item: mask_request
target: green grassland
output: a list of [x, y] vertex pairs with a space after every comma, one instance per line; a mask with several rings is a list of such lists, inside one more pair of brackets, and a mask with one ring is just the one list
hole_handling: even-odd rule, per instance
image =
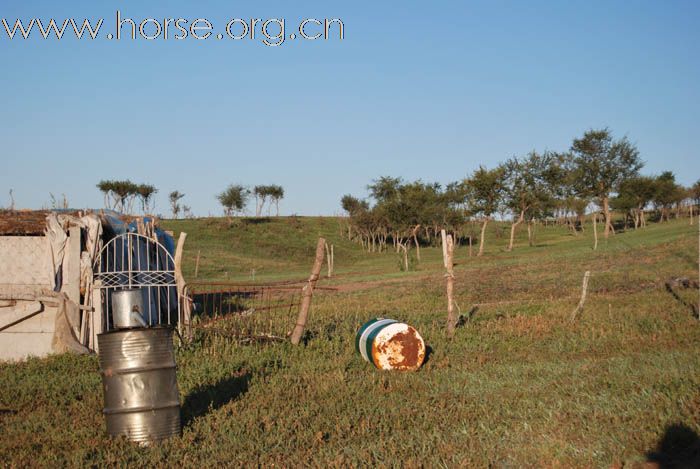
[[[254, 268], [257, 281], [300, 279], [308, 276], [318, 235], [326, 237], [335, 247], [336, 272], [320, 284], [339, 288], [316, 293], [305, 344], [296, 348], [287, 343], [243, 345], [221, 336], [199, 334], [192, 345], [178, 350], [178, 376], [185, 423], [182, 436], [150, 449], [105, 437], [100, 378], [95, 356], [59, 356], [0, 366], [0, 461], [8, 466], [272, 466], [310, 466], [543, 467], [627, 467], [670, 454], [683, 459], [680, 448], [696, 442], [700, 427], [700, 325], [690, 306], [697, 302], [697, 290], [678, 290], [676, 298], [664, 288], [669, 277], [697, 277], [697, 228], [683, 219], [616, 234], [593, 252], [590, 228], [578, 237], [561, 227], [538, 227], [537, 245], [530, 248], [521, 232], [514, 252], [505, 252], [507, 233], [496, 223], [488, 233], [486, 255], [471, 258], [465, 245], [456, 249], [456, 299], [465, 320], [452, 341], [444, 333], [446, 304], [441, 249], [424, 247], [412, 270], [401, 273], [396, 253], [367, 253], [341, 236], [342, 226], [336, 218], [283, 217], [258, 220], [201, 219], [163, 222], [168, 230], [188, 232], [184, 267], [187, 280], [193, 279], [196, 254], [200, 252], [199, 280], [251, 281]], [[358, 357], [353, 344], [355, 331], [365, 320], [378, 316], [393, 317], [416, 326], [432, 350], [423, 368], [415, 373], [378, 372]], [[585, 310], [573, 324], [568, 319], [578, 301], [583, 273], [589, 269], [592, 276]]]

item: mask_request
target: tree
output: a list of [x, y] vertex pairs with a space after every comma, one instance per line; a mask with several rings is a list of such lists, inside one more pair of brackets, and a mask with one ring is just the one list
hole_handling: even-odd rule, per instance
[[177, 219], [181, 209], [179, 202], [186, 194], [180, 192], [176, 190], [169, 194], [169, 201], [171, 206], [171, 210], [174, 218]]
[[386, 202], [394, 199], [398, 196], [399, 188], [402, 184], [402, 178], [395, 178], [387, 176], [383, 176], [378, 179], [373, 181], [374, 182], [366, 187], [370, 192], [371, 197], [374, 198], [377, 203]]
[[136, 187], [136, 191], [141, 200], [143, 213], [145, 213], [150, 210], [152, 198], [155, 193], [157, 193], [157, 189], [153, 185], [145, 184], [140, 184]]
[[248, 189], [241, 185], [230, 185], [224, 191], [217, 195], [217, 198], [224, 208], [224, 211], [227, 216], [231, 216], [236, 213], [242, 212], [246, 207], [250, 193]]
[[101, 180], [96, 186], [103, 194], [104, 198], [104, 202], [105, 208], [109, 209], [113, 207], [110, 202], [110, 198], [112, 189], [112, 181], [105, 180]]
[[653, 202], [657, 210], [660, 210], [660, 221], [669, 220], [669, 213], [674, 204], [680, 203], [685, 197], [682, 187], [677, 184], [673, 172], [669, 171], [665, 171], [655, 179], [655, 188], [653, 198]]
[[[533, 151], [525, 159], [511, 158], [502, 165], [504, 177], [504, 189], [503, 193], [505, 206], [513, 214], [508, 251], [513, 250], [514, 237], [516, 228], [528, 218], [528, 227], [532, 220], [541, 215], [552, 205], [556, 194], [560, 170], [555, 166], [556, 162], [554, 155], [547, 152], [541, 155]], [[529, 235], [529, 242], [532, 246], [532, 237]], [[531, 228], [527, 232], [532, 233]]]
[[255, 198], [256, 204], [256, 216], [260, 217], [262, 213], [263, 207], [266, 201], [269, 194], [269, 186], [263, 185], [256, 185], [253, 189], [253, 194]]
[[361, 200], [349, 194], [345, 194], [341, 199], [341, 205], [343, 209], [347, 212], [349, 216], [353, 216], [361, 211], [365, 211], [369, 210], [369, 205], [367, 201]]
[[283, 187], [278, 185], [270, 185], [268, 191], [271, 201], [275, 203], [276, 211], [276, 216], [279, 216], [279, 202], [284, 198], [285, 192]]
[[605, 224], [604, 237], [608, 237], [610, 232], [615, 232], [612, 225], [609, 201], [612, 193], [617, 191], [624, 180], [636, 176], [643, 165], [636, 147], [628, 141], [626, 137], [614, 141], [608, 128], [599, 130], [590, 130], [584, 133], [582, 138], [574, 140], [571, 147], [575, 185], [580, 196], [597, 198], [602, 206], [605, 218]]
[[133, 201], [138, 195], [138, 186], [129, 180], [102, 180], [97, 184], [97, 188], [105, 195], [105, 207], [125, 213], [131, 213], [133, 208]]
[[611, 204], [614, 209], [622, 211], [631, 215], [635, 229], [646, 226], [646, 220], [644, 214], [644, 208], [653, 200], [656, 189], [656, 183], [654, 177], [644, 176], [635, 176], [624, 181], [620, 184], [617, 197], [611, 199]]
[[698, 180], [690, 189], [691, 197], [694, 201], [695, 205], [700, 204], [700, 180]]
[[505, 171], [502, 166], [489, 170], [481, 165], [465, 182], [468, 192], [468, 196], [471, 215], [480, 215], [482, 219], [482, 223], [478, 256], [483, 255], [485, 234], [487, 225], [492, 215], [498, 211], [501, 205], [504, 188], [504, 183]]

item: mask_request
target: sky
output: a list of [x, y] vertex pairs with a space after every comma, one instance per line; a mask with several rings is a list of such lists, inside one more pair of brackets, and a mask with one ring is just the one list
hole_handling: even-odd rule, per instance
[[[626, 136], [638, 147], [648, 175], [671, 169], [679, 182], [688, 185], [700, 178], [697, 138], [700, 132], [700, 2], [692, 1], [519, 1], [293, 1], [60, 1], [1, 2], [0, 15], [11, 28], [17, 18], [27, 25], [30, 20], [105, 20], [95, 41], [66, 36], [44, 40], [35, 29], [28, 40], [9, 37], [0, 24], [0, 207], [9, 205], [12, 188], [16, 207], [41, 209], [64, 194], [73, 208], [102, 208], [103, 198], [95, 185], [102, 179], [128, 179], [157, 186], [156, 213], [169, 214], [167, 194], [175, 189], [187, 194], [182, 201], [198, 216], [223, 214], [215, 196], [229, 184], [280, 184], [286, 189], [281, 214], [328, 215], [340, 213], [339, 199], [346, 193], [366, 197], [366, 185], [383, 174], [446, 184], [463, 178], [480, 165], [494, 166], [505, 159], [534, 150], [567, 151], [573, 139], [591, 128], [609, 127], [617, 138]], [[288, 38], [278, 47], [266, 47], [259, 32], [254, 40], [215, 39], [230, 19], [284, 18], [287, 38], [305, 18], [343, 20], [345, 36], [313, 41]], [[116, 11], [138, 23], [146, 19], [208, 19], [215, 28], [209, 39], [107, 39], [116, 29]], [[145, 33], [155, 34], [155, 25], [149, 24]]]

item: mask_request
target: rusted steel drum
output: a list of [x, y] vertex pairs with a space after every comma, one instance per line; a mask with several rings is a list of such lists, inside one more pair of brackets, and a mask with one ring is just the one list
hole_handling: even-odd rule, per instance
[[357, 333], [355, 343], [357, 351], [361, 354], [365, 361], [372, 363], [378, 368], [384, 370], [391, 370], [414, 371], [420, 368], [425, 358], [426, 346], [420, 334], [411, 326], [392, 319], [376, 318], [364, 324]]
[[106, 419], [107, 434], [114, 436], [123, 435], [132, 441], [147, 445], [181, 433], [180, 406], [171, 328], [167, 326], [113, 331], [98, 335], [99, 349], [99, 357], [104, 393], [104, 412]]

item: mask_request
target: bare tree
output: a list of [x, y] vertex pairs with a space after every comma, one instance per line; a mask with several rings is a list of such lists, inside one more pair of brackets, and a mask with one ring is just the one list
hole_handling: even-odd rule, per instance
[[174, 218], [177, 219], [181, 210], [181, 205], [180, 207], [179, 201], [186, 195], [176, 190], [169, 193], [169, 201], [171, 206], [171, 210]]

